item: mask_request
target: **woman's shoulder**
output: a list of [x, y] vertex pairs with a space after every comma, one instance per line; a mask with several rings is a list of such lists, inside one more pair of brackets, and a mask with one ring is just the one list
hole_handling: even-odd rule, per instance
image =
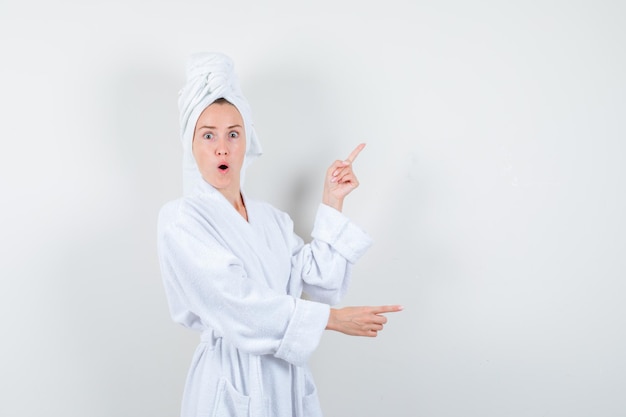
[[177, 211], [179, 208], [183, 200], [183, 198], [176, 198], [178, 199], [171, 200], [164, 203], [160, 208], [159, 212], [159, 216], [162, 216], [170, 214]]
[[200, 237], [207, 240], [209, 235], [214, 235], [215, 225], [219, 220], [219, 210], [210, 210], [205, 207], [206, 203], [196, 198], [186, 196], [175, 200], [170, 201], [162, 205], [158, 217], [158, 234], [161, 239], [167, 239], [175, 236]]
[[159, 211], [158, 216], [158, 228], [161, 232], [174, 223], [176, 219], [179, 215], [181, 205], [183, 201], [183, 198], [173, 200], [169, 201], [162, 205]]
[[161, 226], [172, 225], [183, 220], [197, 218], [202, 211], [203, 203], [196, 198], [188, 196], [169, 201], [162, 205], [159, 211], [159, 225]]

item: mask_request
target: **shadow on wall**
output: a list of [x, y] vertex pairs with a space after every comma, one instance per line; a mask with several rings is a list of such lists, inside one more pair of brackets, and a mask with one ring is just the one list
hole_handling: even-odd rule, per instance
[[122, 71], [104, 93], [104, 112], [109, 118], [110, 136], [115, 145], [112, 149], [119, 164], [118, 168], [124, 172], [127, 178], [137, 182], [132, 185], [137, 193], [142, 194], [146, 197], [162, 194], [165, 199], [178, 198], [182, 192], [182, 150], [179, 131], [178, 94], [184, 80], [182, 75], [157, 72], [159, 65], [151, 66], [142, 61], [141, 66], [132, 66]]
[[245, 188], [253, 197], [267, 201], [290, 214], [295, 224], [296, 233], [307, 240], [310, 235], [316, 210], [321, 198], [326, 170], [334, 160], [341, 157], [342, 148], [338, 139], [341, 127], [341, 116], [333, 104], [333, 93], [330, 89], [330, 84], [324, 81], [328, 76], [302, 68], [282, 68], [278, 69], [269, 68], [257, 71], [253, 77], [241, 86], [251, 104], [255, 126], [265, 154], [250, 168]]
[[177, 413], [184, 376], [176, 373], [188, 366], [189, 354], [181, 349], [180, 340], [167, 333], [168, 326], [175, 326], [169, 317], [158, 266], [156, 247], [156, 227], [158, 211], [163, 202], [181, 195], [180, 146], [178, 138], [177, 93], [180, 83], [169, 74], [155, 71], [158, 66], [147, 66], [129, 66], [111, 74], [100, 86], [101, 90], [88, 102], [95, 107], [93, 124], [100, 127], [99, 147], [104, 154], [90, 156], [101, 160], [97, 167], [105, 167], [95, 176], [100, 180], [84, 198], [97, 199], [101, 208], [84, 227], [63, 239], [67, 246], [58, 250], [61, 254], [55, 275], [59, 278], [58, 293], [60, 319], [68, 336], [64, 343], [73, 368], [66, 371], [78, 375], [75, 396], [90, 398], [91, 410], [80, 410], [95, 416], [168, 414]]

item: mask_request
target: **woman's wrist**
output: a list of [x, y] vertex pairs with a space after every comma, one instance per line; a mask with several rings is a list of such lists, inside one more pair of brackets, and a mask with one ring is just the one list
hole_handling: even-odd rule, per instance
[[330, 312], [327, 324], [325, 330], [337, 330], [336, 322], [336, 318], [335, 313], [336, 315], [336, 309], [332, 308], [330, 308]]
[[330, 196], [323, 195], [322, 203], [335, 209], [340, 212], [342, 211], [343, 203], [343, 199], [337, 199]]

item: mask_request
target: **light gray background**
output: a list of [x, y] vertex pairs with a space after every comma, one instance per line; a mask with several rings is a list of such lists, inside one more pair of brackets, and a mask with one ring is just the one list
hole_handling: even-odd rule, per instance
[[581, 416], [626, 416], [626, 256], [625, 140], [626, 136], [626, 7], [619, 1], [453, 1], [317, 2], [190, 1], [24, 2], [0, 1], [1, 205], [0, 312], [0, 416], [124, 417], [177, 415], [186, 372], [198, 338], [169, 319], [156, 257], [156, 215], [161, 204], [181, 194], [177, 99], [188, 54], [203, 50], [223, 51], [234, 59], [266, 153], [250, 170], [246, 191], [291, 213], [305, 238], [310, 229], [326, 166], [364, 140], [368, 145], [355, 164], [362, 185], [346, 202], [345, 211], [372, 235], [376, 243], [356, 268], [353, 286], [344, 304], [405, 304], [406, 310], [393, 316], [378, 339], [357, 339], [327, 332], [311, 362], [327, 416]]

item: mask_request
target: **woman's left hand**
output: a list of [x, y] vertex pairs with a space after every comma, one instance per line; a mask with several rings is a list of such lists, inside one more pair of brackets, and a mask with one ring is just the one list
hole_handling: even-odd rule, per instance
[[343, 203], [344, 198], [352, 191], [358, 187], [359, 183], [352, 169], [352, 164], [358, 155], [365, 146], [365, 143], [360, 143], [351, 153], [345, 161], [336, 160], [327, 170], [324, 184], [323, 203], [332, 207], [341, 212]]

